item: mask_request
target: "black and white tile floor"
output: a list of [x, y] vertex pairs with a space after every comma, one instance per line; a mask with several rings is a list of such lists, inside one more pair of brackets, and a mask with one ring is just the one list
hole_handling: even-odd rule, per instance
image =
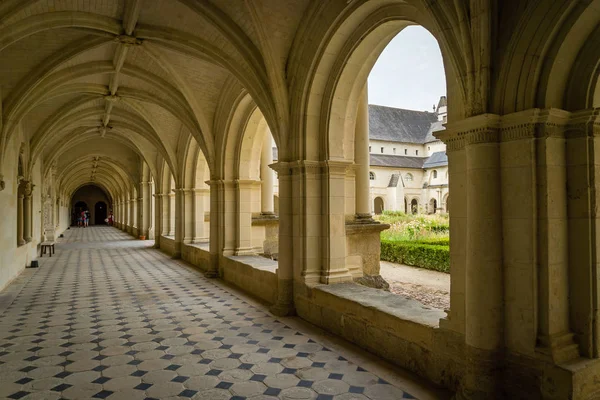
[[412, 395], [325, 346], [308, 334], [293, 328], [269, 314], [265, 308], [202, 276], [199, 272], [148, 247], [148, 242], [135, 241], [115, 228], [98, 227], [69, 230], [51, 258], [43, 258], [39, 269], [25, 271], [31, 276], [0, 316], [0, 398], [17, 399], [177, 399], [316, 399], [320, 400], [381, 399], [414, 399]]

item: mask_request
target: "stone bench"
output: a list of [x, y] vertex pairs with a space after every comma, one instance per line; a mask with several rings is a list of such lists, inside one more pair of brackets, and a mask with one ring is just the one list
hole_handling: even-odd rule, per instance
[[43, 257], [43, 254], [46, 254], [46, 252], [49, 248], [49, 254], [50, 258], [54, 253], [55, 255], [55, 242], [51, 241], [45, 241], [40, 244], [40, 257]]

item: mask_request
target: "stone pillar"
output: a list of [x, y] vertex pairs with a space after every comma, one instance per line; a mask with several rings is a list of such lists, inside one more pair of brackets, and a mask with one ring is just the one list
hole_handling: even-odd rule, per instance
[[255, 250], [252, 244], [252, 192], [253, 190], [259, 182], [252, 180], [235, 180], [236, 200], [236, 234], [235, 255], [255, 255]]
[[163, 195], [159, 193], [155, 193], [154, 196], [155, 205], [154, 209], [155, 227], [154, 232], [155, 230], [155, 242], [153, 247], [157, 249], [160, 248], [160, 242], [162, 234], [163, 224]]
[[122, 228], [124, 232], [128, 232], [129, 228], [128, 226], [129, 222], [129, 200], [126, 198], [124, 198], [123, 205], [123, 228]]
[[173, 190], [172, 192], [168, 194], [165, 198], [168, 204], [168, 224], [167, 226], [168, 230], [167, 236], [175, 236], [176, 222], [176, 211], [177, 211], [175, 194]]
[[359, 97], [358, 104], [355, 131], [355, 162], [356, 166], [355, 177], [356, 205], [356, 220], [371, 223], [373, 222], [371, 212], [369, 171], [370, 167], [369, 140], [369, 122], [368, 99], [368, 89], [366, 83]]
[[[288, 163], [278, 162], [272, 166], [277, 172], [279, 183], [279, 249], [292, 249], [294, 245], [293, 222], [292, 195], [292, 171]], [[277, 273], [278, 291], [276, 303], [269, 309], [272, 313], [278, 316], [292, 315], [295, 313], [294, 300], [294, 257], [292, 251], [287, 251], [279, 252]]]
[[159, 194], [160, 198], [161, 208], [161, 233], [160, 231], [161, 236], [168, 236], [170, 233], [170, 206], [171, 208], [170, 201], [170, 194]]
[[224, 233], [220, 228], [221, 224], [220, 220], [222, 216], [219, 211], [222, 206], [221, 198], [223, 197], [224, 189], [223, 191], [224, 184], [223, 180], [216, 179], [212, 179], [206, 182], [210, 187], [210, 236], [209, 243], [210, 261], [205, 273], [205, 276], [209, 278], [214, 278], [219, 276], [219, 260], [222, 250], [223, 237]]
[[600, 354], [600, 288], [597, 283], [599, 274], [600, 258], [598, 251], [600, 247], [600, 213], [596, 210], [600, 209], [600, 128], [600, 110], [596, 109], [577, 111], [571, 115], [566, 134], [567, 197], [569, 222], [568, 227], [569, 270], [570, 307], [569, 312], [571, 329], [576, 335], [581, 355], [590, 358], [598, 358]]
[[142, 194], [141, 199], [142, 199], [140, 207], [141, 215], [140, 236], [145, 236], [148, 240], [150, 234], [149, 232], [151, 224], [151, 182], [141, 182], [141, 188]]
[[127, 232], [132, 235], [134, 234], [134, 229], [136, 214], [136, 210], [137, 200], [132, 197], [128, 202], [129, 211], [128, 216], [129, 216], [128, 221], [128, 227]]
[[24, 245], [26, 243], [23, 236], [24, 230], [24, 218], [23, 214], [25, 190], [23, 181], [21, 181], [18, 187], [17, 210], [17, 245], [20, 246]]
[[323, 238], [322, 265], [320, 282], [328, 284], [352, 281], [352, 276], [346, 266], [346, 243], [345, 220], [345, 187], [346, 173], [349, 166], [347, 162], [330, 160], [323, 163], [322, 170], [323, 187], [322, 198], [323, 210], [325, 226], [322, 226]]
[[198, 243], [207, 242], [209, 238], [209, 232], [206, 231], [205, 226], [205, 207], [206, 195], [210, 196], [210, 191], [207, 189], [201, 188], [203, 189], [195, 189], [194, 194], [194, 219], [195, 223], [194, 232], [193, 242]]
[[273, 161], [272, 138], [269, 132], [263, 143], [261, 155], [261, 169], [260, 173], [261, 179], [261, 214], [264, 216], [269, 216], [274, 215], [274, 173], [270, 166]]
[[182, 213], [181, 217], [183, 226], [182, 225], [183, 232], [182, 243], [187, 244], [193, 243], [194, 239], [194, 234], [196, 218], [195, 213], [196, 189], [182, 189], [181, 198], [182, 205]]
[[32, 194], [33, 186], [30, 181], [26, 181], [24, 187], [23, 215], [23, 237], [26, 243], [31, 242], [32, 238]]
[[[181, 258], [182, 245], [184, 234], [184, 189], [178, 188], [173, 190], [173, 194], [171, 198], [171, 202], [174, 202], [175, 211], [174, 214], [174, 253], [171, 257], [175, 259]], [[173, 212], [171, 212], [171, 216], [173, 216]]]
[[[447, 130], [439, 135], [447, 144], [451, 162], [457, 160], [458, 164], [454, 168], [463, 168], [455, 182], [452, 174], [456, 171], [450, 163], [451, 181], [458, 197], [465, 193], [466, 215], [462, 217], [460, 210], [451, 215], [450, 226], [459, 229], [466, 237], [465, 242], [460, 235], [454, 243], [456, 230], [451, 230], [452, 251], [460, 256], [451, 258], [451, 262], [465, 263], [464, 276], [460, 270], [457, 276], [465, 281], [455, 281], [458, 287], [464, 285], [464, 298], [451, 292], [451, 309], [456, 305], [461, 308], [460, 300], [464, 300], [465, 367], [464, 377], [457, 398], [478, 400], [500, 398], [502, 391], [502, 375], [498, 373], [504, 362], [504, 295], [502, 211], [500, 176], [499, 116], [485, 114], [448, 125]], [[442, 328], [456, 327], [460, 322], [451, 320], [441, 324]]]

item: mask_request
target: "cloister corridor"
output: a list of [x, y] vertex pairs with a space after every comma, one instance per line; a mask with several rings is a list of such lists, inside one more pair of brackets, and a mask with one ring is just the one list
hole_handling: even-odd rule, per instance
[[387, 368], [384, 363], [322, 333], [297, 318], [274, 318], [263, 305], [218, 281], [205, 278], [198, 270], [151, 247], [153, 242], [137, 240], [115, 228], [104, 226], [67, 230], [53, 257], [40, 257], [40, 268], [27, 270], [6, 289], [0, 300], [0, 398], [17, 399], [170, 399], [185, 398], [217, 400], [222, 399], [345, 399], [444, 399], [444, 394], [429, 389], [407, 374]]

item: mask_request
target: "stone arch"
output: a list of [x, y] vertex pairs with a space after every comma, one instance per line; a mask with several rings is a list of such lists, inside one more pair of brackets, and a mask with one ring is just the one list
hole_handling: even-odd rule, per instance
[[381, 196], [377, 196], [374, 200], [374, 213], [377, 215], [382, 214], [385, 208], [383, 207], [385, 207], [383, 198]]
[[[308, 116], [298, 123], [303, 132], [321, 132], [320, 142], [305, 142], [300, 136], [297, 140], [298, 151], [310, 159], [332, 159], [336, 160], [353, 159], [353, 144], [354, 128], [358, 97], [364, 86], [367, 77], [379, 55], [394, 36], [407, 26], [417, 24], [421, 25], [431, 32], [438, 41], [443, 56], [448, 84], [452, 90], [448, 91], [449, 100], [453, 105], [451, 111], [455, 116], [464, 114], [464, 91], [457, 76], [460, 68], [457, 64], [456, 50], [450, 33], [440, 31], [429, 10], [423, 10], [413, 5], [402, 3], [383, 4], [375, 2], [367, 2], [353, 8], [349, 7], [343, 11], [339, 21], [335, 22], [335, 29], [318, 39], [314, 38], [322, 47], [307, 72], [311, 75], [307, 78], [310, 85], [303, 88], [304, 97], [297, 99], [306, 102], [301, 106], [305, 111], [299, 115]], [[292, 55], [300, 57], [301, 52], [311, 53], [315, 50], [297, 48]], [[316, 79], [317, 75], [328, 79]], [[308, 42], [310, 46], [314, 47], [314, 42]], [[298, 59], [301, 65], [307, 63]], [[327, 58], [320, 58], [326, 53]]]
[[[595, 82], [594, 71], [597, 67], [597, 51], [588, 47], [587, 51], [581, 52], [588, 45], [592, 47], [597, 41], [596, 29], [600, 18], [597, 11], [600, 4], [598, 0], [582, 3], [557, 2], [550, 0], [528, 2], [520, 20], [516, 22], [513, 30], [506, 30], [511, 35], [507, 40], [506, 51], [500, 66], [492, 103], [492, 111], [501, 115], [533, 108], [565, 108], [565, 92], [573, 91], [578, 94], [570, 98], [581, 97], [588, 103], [590, 90]], [[573, 77], [582, 81], [571, 88], [569, 82]], [[582, 66], [582, 55], [587, 65]], [[575, 76], [575, 71], [581, 75]]]
[[419, 213], [419, 202], [417, 198], [415, 197], [411, 200], [410, 204], [411, 210], [410, 208], [410, 213], [414, 215]]
[[433, 198], [432, 197], [429, 201], [428, 206], [428, 214], [435, 214], [437, 211], [438, 206], [437, 201], [437, 199]]

